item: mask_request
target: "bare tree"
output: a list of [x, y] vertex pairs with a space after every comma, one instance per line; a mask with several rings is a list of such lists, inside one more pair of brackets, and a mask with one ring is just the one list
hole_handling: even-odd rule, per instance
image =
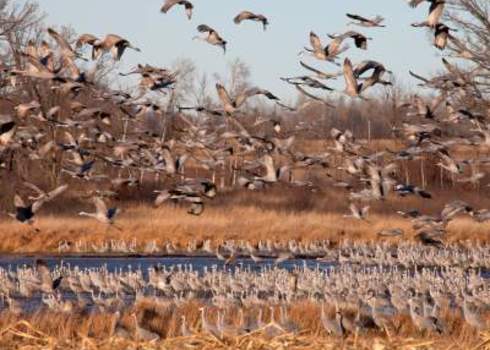
[[448, 7], [448, 11], [445, 18], [449, 26], [457, 30], [457, 33], [453, 34], [448, 47], [451, 56], [459, 58], [464, 61], [464, 66], [459, 68], [462, 72], [471, 78], [477, 99], [483, 98], [487, 107], [489, 106], [488, 94], [490, 93], [490, 3], [486, 0], [451, 0]]
[[40, 32], [39, 28], [42, 23], [44, 16], [36, 2], [29, 1], [22, 5], [16, 4], [10, 0], [4, 0], [0, 2], [0, 46], [3, 52], [2, 56], [3, 62], [14, 63], [20, 69], [21, 61], [19, 55], [20, 50], [25, 46], [28, 40], [34, 38], [35, 34]]

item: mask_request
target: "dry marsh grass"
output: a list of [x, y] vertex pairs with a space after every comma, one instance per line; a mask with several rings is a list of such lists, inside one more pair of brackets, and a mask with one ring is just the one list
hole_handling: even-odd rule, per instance
[[[234, 190], [221, 193], [214, 201], [207, 201], [203, 215], [197, 217], [187, 214], [187, 205], [166, 204], [155, 209], [150, 200], [135, 201], [126, 199], [114, 200], [111, 204], [123, 210], [115, 222], [121, 230], [101, 224], [93, 219], [80, 217], [76, 214], [81, 210], [88, 211], [94, 210], [89, 200], [81, 201], [76, 199], [73, 192], [41, 209], [34, 227], [20, 224], [5, 215], [0, 218], [0, 253], [57, 253], [60, 241], [102, 244], [110, 240], [136, 241], [140, 250], [148, 242], [155, 241], [158, 245], [170, 241], [184, 246], [193, 240], [209, 240], [217, 242], [230, 239], [255, 241], [267, 239], [282, 241], [293, 239], [300, 241], [323, 240], [327, 239], [333, 242], [344, 240], [355, 240], [370, 241], [379, 239], [376, 234], [383, 229], [402, 228], [406, 236], [390, 239], [391, 241], [412, 240], [414, 234], [409, 221], [393, 213], [399, 210], [417, 209], [424, 214], [432, 215], [440, 213], [445, 204], [456, 198], [466, 201], [476, 209], [489, 207], [490, 203], [487, 196], [482, 193], [461, 189], [433, 191], [433, 200], [424, 200], [414, 197], [401, 198], [393, 195], [386, 201], [370, 203], [370, 214], [366, 222], [342, 217], [349, 213], [345, 191], [325, 189], [315, 192], [278, 185], [259, 192], [249, 192]], [[463, 215], [450, 223], [447, 240], [450, 243], [468, 240], [485, 242], [489, 241], [490, 223], [480, 224]], [[147, 198], [153, 198], [152, 190], [143, 188]]]
[[[113, 349], [117, 350], [130, 349], [245, 349], [249, 350], [280, 349], [377, 349], [490, 349], [490, 333], [484, 332], [480, 334], [464, 325], [460, 317], [453, 315], [446, 320], [451, 333], [444, 335], [417, 332], [413, 327], [407, 317], [395, 320], [396, 325], [389, 332], [374, 331], [352, 334], [346, 337], [329, 337], [320, 325], [318, 305], [307, 302], [302, 302], [292, 305], [289, 310], [290, 319], [303, 330], [296, 334], [288, 333], [276, 336], [267, 333], [266, 329], [240, 336], [229, 336], [217, 337], [201, 333], [197, 302], [191, 302], [177, 307], [173, 304], [155, 303], [148, 300], [141, 303], [136, 307], [140, 322], [148, 329], [160, 335], [161, 340], [153, 343], [140, 343], [129, 340], [112, 337], [110, 327], [112, 316], [108, 314], [81, 314], [75, 313], [63, 314], [46, 311], [29, 316], [21, 317], [12, 314], [4, 313], [0, 319], [0, 349], [45, 349], [49, 350], [62, 349]], [[180, 318], [184, 314], [194, 335], [189, 337], [179, 336]], [[238, 324], [237, 311], [227, 312], [227, 323]], [[123, 316], [122, 325], [131, 333], [133, 327], [128, 317]], [[209, 309], [211, 322], [216, 319], [214, 309]], [[270, 318], [269, 311], [264, 315], [266, 320]], [[253, 314], [254, 310], [248, 310], [246, 314]]]
[[[316, 240], [329, 240], [335, 243], [343, 240], [360, 241], [372, 241], [380, 239], [376, 234], [383, 229], [400, 228], [405, 231], [405, 236], [388, 239], [393, 242], [404, 240], [412, 240], [414, 235], [409, 221], [397, 216], [372, 214], [366, 222], [343, 217], [341, 213], [297, 212], [285, 212], [242, 206], [236, 206], [230, 209], [208, 208], [206, 214], [198, 217], [188, 215], [184, 208], [167, 206], [157, 209], [151, 209], [145, 205], [128, 207], [117, 223], [121, 230], [101, 224], [96, 221], [79, 217], [46, 215], [39, 219], [35, 226], [40, 231], [35, 231], [33, 227], [20, 225], [13, 221], [0, 223], [0, 251], [7, 253], [56, 253], [60, 241], [74, 242], [79, 241], [88, 244], [99, 244], [112, 240], [136, 241], [139, 249], [143, 248], [146, 243], [153, 241], [159, 245], [169, 241], [184, 247], [192, 240], [210, 240], [216, 242], [227, 240], [245, 240], [254, 241], [271, 239], [284, 242], [292, 239], [305, 242]], [[462, 242], [468, 240], [483, 242], [489, 242], [490, 223], [476, 223], [470, 218], [460, 217], [449, 224], [448, 243]]]

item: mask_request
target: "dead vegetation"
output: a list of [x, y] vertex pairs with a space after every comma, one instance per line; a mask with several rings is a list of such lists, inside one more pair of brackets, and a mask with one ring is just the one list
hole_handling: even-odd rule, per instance
[[[169, 205], [154, 209], [149, 203], [126, 202], [122, 207], [122, 212], [118, 224], [122, 231], [76, 215], [77, 211], [91, 205], [81, 203], [69, 209], [62, 209], [57, 213], [50, 213], [50, 209], [32, 226], [21, 225], [12, 220], [6, 220], [0, 223], [0, 251], [6, 253], [57, 253], [60, 242], [64, 241], [72, 243], [79, 242], [86, 245], [103, 243], [112, 240], [135, 241], [140, 252], [147, 243], [154, 241], [160, 246], [169, 241], [184, 247], [191, 241], [210, 240], [216, 242], [227, 240], [243, 240], [256, 241], [269, 239], [284, 242], [291, 240], [306, 242], [316, 240], [328, 240], [335, 242], [347, 240], [356, 241], [372, 241], [380, 239], [376, 234], [384, 229], [401, 228], [405, 233], [402, 237], [388, 239], [395, 243], [401, 240], [413, 240], [414, 233], [410, 221], [392, 213], [397, 210], [409, 210], [417, 207], [413, 198], [402, 199], [397, 197], [390, 201], [390, 209], [380, 203], [374, 203], [372, 213], [365, 222], [343, 217], [348, 211], [348, 204], [338, 200], [335, 192], [307, 195], [300, 191], [278, 188], [259, 193], [230, 193], [207, 206], [205, 214], [197, 217], [187, 214], [185, 207]], [[488, 243], [490, 223], [478, 223], [466, 216], [461, 216], [449, 224], [448, 230], [447, 243], [456, 243], [468, 241]], [[441, 194], [423, 206], [418, 205], [418, 209], [424, 214], [435, 214], [443, 208], [446, 199], [451, 193]], [[486, 206], [484, 199], [472, 193], [461, 193], [460, 198], [466, 200], [477, 208]]]
[[[182, 349], [186, 348], [199, 349], [245, 349], [249, 350], [272, 349], [349, 349], [490, 349], [490, 334], [485, 332], [480, 334], [464, 325], [460, 317], [452, 311], [446, 319], [451, 336], [416, 332], [408, 318], [399, 317], [395, 322], [394, 328], [387, 332], [375, 331], [363, 331], [343, 337], [329, 337], [322, 328], [319, 317], [319, 308], [317, 304], [306, 302], [293, 304], [289, 309], [290, 319], [302, 330], [298, 333], [289, 333], [273, 336], [267, 332], [267, 328], [243, 335], [231, 337], [227, 336], [219, 337], [202, 333], [199, 314], [197, 310], [199, 303], [191, 302], [178, 306], [170, 303], [155, 303], [148, 300], [139, 304], [136, 308], [145, 327], [161, 336], [161, 340], [157, 342], [143, 343], [111, 336], [111, 328], [112, 314], [79, 314], [75, 313], [65, 314], [42, 311], [30, 316], [20, 316], [4, 313], [0, 320], [0, 348], [5, 349], [90, 349]], [[179, 334], [181, 315], [185, 315], [193, 335], [184, 337]], [[227, 323], [238, 324], [238, 314], [235, 308], [228, 312]], [[131, 333], [132, 325], [126, 313], [121, 323]], [[246, 315], [256, 316], [257, 309], [247, 309]], [[210, 307], [211, 321], [215, 321], [215, 312]], [[265, 309], [264, 320], [269, 320], [270, 312]]]

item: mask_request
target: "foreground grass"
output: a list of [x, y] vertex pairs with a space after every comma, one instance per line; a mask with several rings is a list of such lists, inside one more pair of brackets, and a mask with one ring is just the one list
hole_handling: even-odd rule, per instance
[[[400, 317], [394, 320], [394, 325], [387, 331], [366, 331], [348, 335], [342, 338], [328, 336], [322, 328], [319, 317], [319, 305], [306, 302], [294, 303], [289, 309], [290, 320], [302, 331], [295, 333], [271, 334], [266, 327], [249, 334], [238, 336], [224, 335], [218, 337], [202, 333], [198, 308], [201, 305], [197, 302], [182, 303], [178, 308], [175, 304], [143, 300], [136, 308], [139, 319], [145, 328], [160, 335], [161, 340], [153, 343], [141, 343], [128, 339], [122, 339], [111, 335], [112, 313], [54, 313], [44, 309], [33, 315], [20, 316], [5, 312], [0, 316], [0, 349], [113, 349], [117, 350], [128, 349], [246, 349], [250, 350], [269, 349], [377, 349], [490, 349], [490, 332], [479, 333], [467, 327], [458, 315], [450, 314], [445, 320], [449, 332], [443, 335], [420, 332], [414, 329], [408, 317]], [[181, 337], [179, 332], [180, 320], [184, 314], [193, 336]], [[236, 309], [228, 309], [227, 323], [236, 325], [238, 321], [238, 313]], [[131, 333], [133, 328], [130, 317], [125, 314], [120, 323]], [[216, 318], [216, 308], [208, 307], [208, 313], [213, 323]], [[270, 320], [270, 312], [264, 307], [264, 320]], [[253, 314], [258, 311], [253, 308], [247, 310], [246, 315]]]

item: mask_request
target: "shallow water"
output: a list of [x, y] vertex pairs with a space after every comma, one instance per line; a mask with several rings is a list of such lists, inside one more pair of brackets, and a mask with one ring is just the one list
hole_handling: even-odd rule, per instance
[[[255, 263], [251, 258], [239, 258], [232, 264], [225, 266], [224, 261], [218, 259], [213, 257], [48, 257], [43, 256], [41, 259], [46, 262], [51, 270], [56, 266], [63, 265], [71, 268], [78, 267], [81, 269], [87, 269], [98, 268], [105, 266], [109, 272], [141, 269], [146, 277], [149, 268], [156, 266], [164, 266], [168, 268], [182, 266], [191, 266], [193, 270], [201, 273], [206, 269], [228, 270], [232, 271], [237, 267], [246, 269], [252, 271], [259, 271], [265, 267], [274, 267], [274, 259], [264, 259], [263, 262]], [[336, 265], [336, 262], [322, 262], [315, 260], [291, 259], [276, 266], [291, 271], [297, 268], [301, 268], [306, 267], [310, 269], [320, 268], [321, 269], [327, 269]], [[37, 258], [33, 257], [9, 256], [0, 256], [0, 267], [5, 269], [26, 266], [32, 266]]]
[[[222, 271], [233, 276], [238, 270], [251, 272], [258, 275], [265, 273], [279, 273], [271, 269], [278, 268], [293, 271], [316, 270], [324, 274], [324, 278], [329, 279], [332, 274], [337, 274], [345, 268], [355, 274], [364, 275], [373, 273], [373, 276], [380, 275], [405, 275], [412, 276], [416, 273], [414, 267], [407, 270], [399, 266], [388, 265], [382, 266], [378, 265], [364, 266], [347, 262], [340, 264], [336, 261], [327, 262], [310, 259], [294, 259], [288, 260], [278, 265], [274, 264], [275, 259], [265, 259], [260, 263], [255, 263], [251, 258], [239, 258], [232, 264], [225, 266], [224, 262], [214, 257], [99, 257], [91, 256], [71, 257], [42, 256], [41, 258], [51, 270], [57, 269], [53, 274], [53, 279], [58, 276], [60, 267], [66, 270], [78, 269], [83, 270], [89, 269], [93, 270], [102, 268], [110, 273], [119, 272], [125, 273], [132, 271], [140, 270], [144, 280], [148, 282], [150, 269], [156, 266], [165, 267], [167, 271], [175, 269], [177, 270], [194, 271], [202, 275], [212, 270]], [[0, 269], [15, 269], [33, 266], [38, 257], [12, 256], [0, 256]], [[30, 298], [25, 298], [15, 292], [12, 297], [20, 301], [24, 311], [36, 311], [43, 303], [43, 296], [41, 292], [34, 292]], [[96, 305], [90, 303], [90, 294], [85, 292], [76, 295], [70, 290], [66, 288], [60, 288], [57, 293], [65, 300], [77, 301], [81, 297], [89, 302], [86, 308], [91, 309]], [[161, 297], [158, 291], [144, 282], [144, 286], [141, 291], [143, 295], [150, 297]], [[120, 294], [125, 305], [132, 305], [136, 300], [137, 295], [131, 291]], [[424, 267], [438, 276], [443, 276], [445, 268], [438, 266]], [[209, 291], [205, 291], [197, 297], [209, 301], [214, 295]], [[480, 277], [487, 281], [490, 277], [489, 271], [479, 270]], [[100, 294], [100, 290], [94, 287], [94, 293]], [[462, 269], [463, 273], [467, 274], [468, 270]], [[5, 306], [0, 303], [0, 310]]]

